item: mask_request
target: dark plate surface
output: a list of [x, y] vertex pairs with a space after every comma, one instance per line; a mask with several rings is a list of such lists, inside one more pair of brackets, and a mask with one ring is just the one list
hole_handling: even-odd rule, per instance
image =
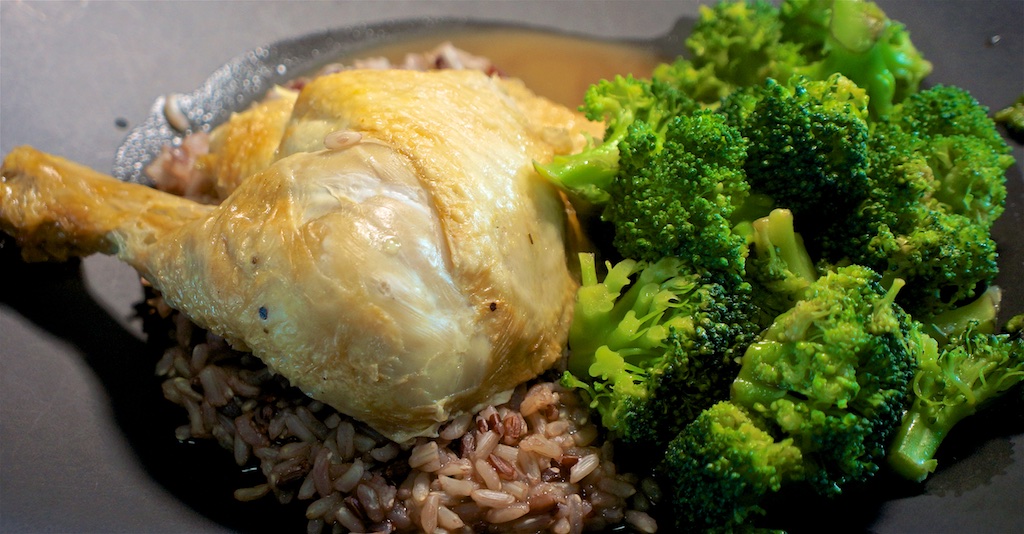
[[[471, 25], [494, 28], [515, 25], [640, 42], [670, 52], [681, 50], [680, 38], [695, 17], [697, 2], [562, 2], [256, 3], [240, 2], [0, 3], [0, 153], [25, 143], [131, 179], [162, 143], [179, 135], [162, 122], [162, 95], [178, 92], [195, 129], [216, 123], [263, 93], [271, 84], [374, 45], [434, 33], [442, 37]], [[234, 484], [247, 482], [217, 450], [177, 444], [172, 436], [181, 414], [162, 400], [152, 371], [154, 360], [133, 310], [142, 295], [134, 272], [112, 259], [97, 257], [61, 265], [24, 265], [9, 245], [0, 251], [0, 532], [194, 532], [302, 530], [301, 510], [237, 504], [229, 497]], [[923, 485], [908, 484], [884, 476], [868, 492], [855, 492], [835, 502], [786, 502], [786, 527], [794, 531], [905, 532], [1024, 532], [1024, 402], [1018, 396], [1004, 401], [957, 430], [940, 453], [941, 469]], [[908, 24], [915, 43], [936, 66], [930, 82], [960, 84], [991, 108], [1006, 105], [1024, 90], [1024, 1], [892, 0], [881, 3], [889, 15]], [[1005, 315], [1024, 312], [1024, 240], [1024, 182], [1019, 164], [1010, 171], [1008, 209], [994, 231], [1000, 245]], [[1024, 151], [1018, 143], [1013, 155], [1024, 162]]]

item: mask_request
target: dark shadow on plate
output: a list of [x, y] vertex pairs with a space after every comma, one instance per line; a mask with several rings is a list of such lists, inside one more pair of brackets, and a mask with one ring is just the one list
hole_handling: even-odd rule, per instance
[[127, 331], [92, 298], [85, 285], [78, 259], [63, 263], [25, 263], [9, 237], [0, 234], [0, 270], [11, 283], [0, 284], [0, 305], [7, 306], [42, 329], [74, 346], [100, 382], [109, 398], [116, 423], [127, 439], [138, 461], [153, 478], [184, 503], [206, 517], [230, 529], [242, 532], [301, 532], [305, 530], [304, 507], [287, 511], [279, 505], [266, 506], [267, 502], [241, 503], [232, 498], [236, 488], [259, 483], [255, 476], [247, 476], [235, 465], [230, 452], [222, 449], [214, 442], [182, 443], [175, 438], [175, 427], [188, 422], [184, 411], [163, 398], [155, 367], [164, 347], [157, 334], [151, 342], [143, 342]]

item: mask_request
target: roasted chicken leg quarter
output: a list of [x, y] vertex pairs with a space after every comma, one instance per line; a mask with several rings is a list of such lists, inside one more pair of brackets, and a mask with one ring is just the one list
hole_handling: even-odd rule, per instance
[[173, 307], [242, 350], [249, 350], [307, 394], [365, 422], [397, 442], [432, 434], [450, 417], [507, 399], [513, 387], [548, 369], [562, 353], [576, 289], [566, 262], [566, 208], [561, 196], [533, 172], [533, 161], [546, 161], [571, 132], [552, 135], [554, 126], [531, 97], [497, 79], [472, 71], [346, 71], [316, 79], [297, 95], [276, 149], [242, 181], [220, 205], [209, 206], [143, 186], [123, 183], [74, 163], [22, 146], [5, 158], [0, 185], [0, 228], [15, 237], [27, 259], [57, 259], [96, 252], [115, 254], [138, 270]]

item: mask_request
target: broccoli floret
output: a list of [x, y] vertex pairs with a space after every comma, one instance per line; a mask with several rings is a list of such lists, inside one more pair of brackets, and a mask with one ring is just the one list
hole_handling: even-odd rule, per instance
[[908, 312], [923, 319], [942, 313], [976, 297], [992, 283], [998, 273], [996, 245], [986, 228], [961, 215], [922, 208], [917, 222], [904, 233], [876, 236], [877, 249], [892, 248], [894, 253], [873, 267], [883, 269], [887, 280], [898, 277], [907, 281], [907, 287], [900, 295], [900, 302]]
[[934, 203], [939, 209], [966, 216], [983, 226], [990, 227], [1003, 212], [1006, 195], [1005, 172], [1013, 163], [1009, 147], [998, 131], [995, 123], [988, 115], [988, 108], [979, 104], [970, 93], [960, 87], [940, 85], [915, 94], [894, 109], [890, 123], [908, 136], [901, 142], [913, 156], [923, 158], [931, 173], [926, 200]]
[[709, 111], [698, 111], [690, 115], [680, 115], [669, 121], [662, 135], [643, 122], [635, 124], [620, 143], [620, 168], [610, 188], [613, 197], [602, 216], [615, 227], [614, 246], [622, 256], [639, 260], [654, 261], [667, 256], [680, 257], [698, 272], [713, 272], [737, 278], [743, 267], [743, 237], [731, 232], [731, 214], [745, 199], [748, 188], [742, 169], [746, 144], [737, 131], [725, 124], [723, 117]]
[[[894, 302], [900, 283], [883, 290], [877, 273], [861, 266], [846, 266], [827, 273], [808, 287], [806, 297], [780, 316], [744, 353], [741, 368], [732, 386], [729, 403], [737, 408], [719, 407], [705, 412], [671, 444], [661, 472], [671, 491], [678, 497], [674, 502], [684, 528], [707, 524], [737, 525], [749, 515], [758, 512], [766, 494], [799, 482], [826, 496], [836, 495], [850, 483], [863, 482], [876, 473], [885, 455], [886, 445], [906, 407], [916, 366], [915, 352], [921, 334], [909, 316]], [[712, 463], [713, 469], [701, 470], [694, 460], [705, 461], [713, 453], [738, 461], [734, 469], [728, 461]]]
[[733, 386], [731, 400], [774, 422], [785, 435], [793, 437], [808, 463], [806, 478], [822, 494], [838, 493], [845, 483], [867, 479], [878, 469], [877, 463], [884, 455], [887, 439], [902, 413], [915, 367], [914, 357], [908, 345], [912, 323], [910, 318], [894, 301], [902, 284], [894, 283], [888, 291], [883, 290], [877, 273], [859, 266], [846, 266], [826, 274], [808, 288], [808, 297], [780, 316], [745, 353], [741, 370]]
[[687, 94], [705, 105], [714, 105], [737, 88], [760, 84], [766, 78], [788, 80], [793, 74], [801, 74], [813, 79], [826, 79], [836, 73], [842, 73], [867, 91], [872, 116], [886, 116], [893, 105], [918, 90], [920, 83], [933, 68], [914, 47], [905, 26], [888, 18], [875, 3], [856, 0], [784, 0], [779, 7], [763, 0], [747, 1], [724, 1], [702, 9], [698, 21], [685, 43], [691, 57], [659, 68], [656, 73], [674, 84]]
[[996, 128], [995, 122], [989, 115], [989, 108], [980, 104], [967, 90], [956, 86], [946, 85], [939, 85], [913, 94], [893, 110], [890, 120], [898, 124], [900, 128], [924, 141], [937, 136], [946, 136], [961, 135], [979, 138], [987, 143], [997, 154], [1008, 154], [1011, 150]]
[[790, 437], [776, 441], [761, 418], [750, 414], [734, 403], [723, 401], [704, 411], [669, 443], [662, 467], [664, 472], [680, 482], [670, 486], [672, 502], [686, 504], [678, 511], [686, 515], [677, 517], [677, 522], [692, 530], [728, 532], [766, 512], [759, 504], [761, 496], [779, 491], [785, 482], [803, 479], [803, 458], [800, 450]]
[[990, 235], [990, 227], [1002, 212], [1006, 194], [1005, 173], [1013, 158], [1004, 152], [1008, 149], [985, 112], [969, 94], [960, 89], [942, 86], [918, 93], [894, 109], [889, 120], [874, 121], [868, 145], [868, 195], [844, 222], [826, 227], [819, 241], [822, 257], [835, 264], [847, 261], [869, 266], [884, 274], [887, 280], [903, 278], [908, 287], [900, 293], [900, 305], [922, 320], [963, 304], [989, 287], [998, 272], [996, 246]]
[[1014, 162], [1012, 156], [994, 150], [984, 138], [965, 135], [935, 136], [922, 146], [920, 150], [931, 170], [934, 181], [930, 197], [952, 213], [963, 215], [980, 225], [990, 227], [1004, 211], [1006, 197], [1005, 172]]
[[605, 427], [624, 442], [663, 445], [705, 408], [728, 396], [729, 387], [738, 369], [737, 357], [753, 338], [757, 328], [744, 317], [748, 309], [742, 293], [728, 292], [724, 287], [685, 271], [683, 262], [673, 257], [650, 263], [627, 260], [608, 266], [608, 274], [599, 282], [593, 254], [580, 254], [583, 283], [578, 291], [576, 311], [569, 335], [570, 356], [562, 384], [583, 389], [590, 398]]
[[660, 67], [655, 75], [672, 81], [685, 92], [701, 102], [713, 103], [740, 87], [760, 84], [767, 78], [788, 79], [796, 66], [805, 62], [800, 53], [801, 44], [782, 40], [783, 23], [775, 6], [764, 0], [755, 0], [750, 2], [721, 2], [713, 6], [701, 6], [698, 21], [685, 42], [693, 62], [678, 61], [670, 66]]
[[737, 232], [748, 236], [748, 253], [745, 264], [746, 276], [752, 287], [752, 300], [761, 319], [758, 323], [766, 327], [781, 313], [793, 307], [796, 302], [804, 297], [807, 289], [820, 275], [804, 245], [802, 237], [795, 232], [792, 212], [785, 209], [774, 209], [766, 216], [737, 228]]
[[697, 109], [696, 103], [672, 86], [656, 80], [647, 80], [626, 76], [618, 76], [611, 80], [603, 80], [589, 87], [584, 96], [584, 103], [580, 108], [590, 120], [605, 122], [605, 131], [602, 140], [592, 140], [588, 147], [576, 154], [557, 156], [550, 163], [534, 165], [540, 174], [578, 198], [601, 206], [609, 200], [608, 188], [617, 173], [619, 162], [619, 142], [636, 122], [642, 122], [655, 132], [661, 132], [669, 120]]
[[1019, 141], [1024, 140], [1024, 94], [1021, 94], [1014, 103], [997, 111], [993, 116], [994, 120], [998, 123], [1004, 125], [1009, 135], [1013, 138]]
[[916, 481], [923, 481], [937, 466], [935, 454], [944, 439], [957, 424], [989, 402], [1024, 380], [1024, 339], [1019, 332], [998, 334], [980, 332], [969, 326], [962, 334], [952, 338], [941, 349], [934, 343], [924, 346], [919, 353], [919, 369], [913, 380], [914, 402], [904, 417], [891, 445], [888, 461], [895, 471], [904, 477]]
[[[833, 75], [824, 80], [814, 81], [800, 77], [792, 78], [786, 85], [769, 78], [766, 83], [733, 93], [722, 105], [722, 112], [748, 141], [744, 170], [752, 192], [772, 198], [777, 206], [792, 210], [799, 221], [806, 220], [809, 224], [798, 229], [805, 232], [846, 218], [848, 213], [868, 195], [868, 130], [865, 93], [843, 75]], [[803, 214], [815, 214], [804, 219]]]
[[891, 111], [893, 105], [918, 91], [921, 82], [933, 69], [914, 46], [905, 26], [888, 18], [876, 3], [857, 0], [783, 0], [780, 17], [784, 23], [783, 33], [787, 38], [803, 44], [802, 53], [811, 64], [795, 70], [799, 73], [821, 80], [837, 72], [851, 79], [866, 91], [870, 98], [870, 108], [873, 116], [884, 117]]

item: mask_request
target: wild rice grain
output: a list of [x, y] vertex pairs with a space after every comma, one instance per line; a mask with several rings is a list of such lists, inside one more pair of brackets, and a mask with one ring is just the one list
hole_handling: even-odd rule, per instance
[[440, 438], [445, 440], [452, 441], [459, 439], [468, 431], [473, 421], [473, 417], [472, 414], [464, 413], [466, 414], [461, 414], [455, 418], [442, 429], [439, 435]]
[[363, 509], [369, 519], [374, 522], [379, 522], [384, 519], [385, 514], [381, 507], [380, 499], [376, 490], [371, 485], [363, 483], [356, 487], [356, 494]]
[[528, 417], [542, 409], [551, 405], [557, 401], [556, 395], [552, 392], [552, 385], [545, 383], [533, 385], [527, 393], [520, 406], [520, 412], [524, 417]]
[[446, 476], [438, 476], [439, 487], [447, 494], [458, 497], [467, 497], [479, 487], [475, 482], [468, 480], [458, 479]]
[[286, 427], [291, 433], [302, 441], [311, 443], [317, 441], [317, 437], [313, 432], [302, 420], [302, 419], [293, 413], [288, 413], [285, 417], [285, 423]]
[[569, 482], [576, 484], [595, 471], [599, 464], [599, 457], [595, 454], [591, 454], [581, 458], [571, 467], [570, 471]]
[[398, 445], [392, 441], [383, 446], [372, 449], [369, 453], [370, 457], [379, 462], [386, 463], [397, 457], [400, 451]]
[[590, 446], [598, 437], [598, 427], [595, 425], [586, 425], [571, 434], [576, 445], [582, 447]]
[[502, 491], [514, 496], [519, 501], [527, 501], [529, 494], [529, 487], [526, 483], [519, 481], [513, 481], [509, 482], [502, 483]]
[[250, 457], [250, 445], [241, 436], [236, 433], [236, 437], [233, 441], [233, 454], [236, 465], [243, 466], [247, 463]]
[[459, 529], [465, 526], [465, 524], [460, 516], [445, 506], [440, 506], [437, 511], [437, 522], [439, 527], [445, 529], [450, 530]]
[[304, 406], [299, 406], [296, 410], [296, 415], [311, 432], [315, 437], [315, 441], [323, 441], [327, 437], [329, 430], [326, 425], [319, 421], [309, 408]]
[[315, 481], [312, 472], [308, 473], [297, 491], [296, 496], [299, 500], [308, 500], [314, 497], [317, 493], [315, 485]]
[[425, 472], [418, 472], [415, 476], [415, 478], [411, 492], [413, 501], [422, 505], [426, 500], [429, 495], [430, 489], [430, 475]]
[[473, 467], [471, 461], [466, 458], [460, 458], [449, 462], [435, 472], [438, 475], [460, 477], [464, 478], [470, 476], [473, 472]]
[[520, 449], [533, 452], [541, 456], [553, 459], [561, 457], [563, 451], [561, 447], [556, 443], [542, 436], [536, 434], [532, 434], [524, 438], [520, 443]]
[[355, 432], [354, 425], [348, 421], [343, 421], [338, 424], [336, 432], [336, 442], [338, 446], [339, 455], [342, 461], [348, 461], [354, 458], [355, 454], [354, 438]]
[[365, 471], [363, 463], [360, 459], [355, 459], [344, 473], [333, 482], [333, 487], [343, 493], [349, 493], [356, 487], [362, 478]]
[[336, 493], [331, 493], [333, 494], [321, 498], [315, 501], [307, 507], [306, 512], [307, 519], [316, 519], [326, 516], [338, 507], [341, 501], [340, 496]]
[[486, 460], [478, 459], [473, 464], [477, 475], [488, 489], [493, 490], [499, 490], [501, 487], [501, 481], [497, 472]]
[[440, 469], [440, 461], [437, 442], [433, 441], [428, 441], [414, 447], [408, 462], [410, 467], [417, 468], [428, 472]]
[[353, 438], [355, 449], [358, 453], [366, 453], [376, 447], [377, 443], [374, 438], [361, 432], [356, 432]]
[[485, 458], [491, 454], [491, 453], [498, 444], [500, 440], [500, 435], [494, 431], [486, 431], [478, 436], [476, 442], [476, 447], [472, 455], [474, 459], [480, 459]]
[[363, 532], [365, 528], [362, 522], [348, 507], [343, 505], [336, 510], [334, 514], [335, 521], [351, 532]]
[[635, 494], [636, 490], [635, 486], [621, 479], [610, 477], [602, 477], [598, 483], [598, 486], [601, 490], [622, 498], [627, 498]]
[[326, 496], [332, 493], [333, 487], [329, 471], [332, 454], [328, 448], [322, 446], [314, 458], [313, 468], [310, 473], [317, 493], [322, 496]]
[[424, 501], [421, 511], [420, 524], [424, 532], [429, 533], [433, 533], [438, 525], [438, 515], [440, 503], [440, 496], [436, 493], [432, 492], [427, 495]]
[[241, 501], [250, 501], [262, 498], [269, 493], [271, 487], [267, 484], [260, 484], [256, 486], [245, 488], [239, 488], [234, 491], [234, 499]]
[[490, 508], [504, 508], [514, 503], [515, 499], [512, 495], [499, 491], [487, 489], [476, 489], [469, 496], [480, 506]]
[[486, 517], [489, 522], [498, 524], [509, 522], [524, 516], [530, 511], [529, 505], [525, 503], [515, 503], [503, 508], [496, 508], [488, 511]]
[[507, 481], [515, 480], [517, 478], [518, 474], [514, 466], [514, 464], [503, 458], [492, 453], [487, 459], [487, 463], [494, 469], [500, 479]]

